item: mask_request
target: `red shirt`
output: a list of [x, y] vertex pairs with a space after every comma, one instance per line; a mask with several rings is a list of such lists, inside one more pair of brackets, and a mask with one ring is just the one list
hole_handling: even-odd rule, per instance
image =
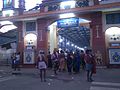
[[94, 56], [89, 54], [85, 54], [85, 59], [84, 59], [87, 64], [94, 64]]

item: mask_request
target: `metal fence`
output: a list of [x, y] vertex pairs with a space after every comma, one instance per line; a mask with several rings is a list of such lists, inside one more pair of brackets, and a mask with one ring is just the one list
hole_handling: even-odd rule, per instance
[[16, 50], [10, 49], [6, 50], [0, 50], [0, 65], [10, 65], [12, 60], [11, 61], [11, 56], [14, 52]]

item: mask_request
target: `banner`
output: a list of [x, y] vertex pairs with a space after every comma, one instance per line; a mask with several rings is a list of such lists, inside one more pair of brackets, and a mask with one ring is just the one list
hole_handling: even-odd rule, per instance
[[108, 63], [113, 64], [120, 64], [120, 49], [118, 48], [110, 48], [109, 51], [109, 58], [110, 62]]
[[62, 19], [57, 21], [57, 27], [60, 28], [64, 28], [77, 27], [79, 26], [79, 18], [68, 18], [66, 19]]
[[35, 63], [34, 60], [34, 51], [30, 50], [26, 50], [24, 53], [24, 64], [34, 64]]

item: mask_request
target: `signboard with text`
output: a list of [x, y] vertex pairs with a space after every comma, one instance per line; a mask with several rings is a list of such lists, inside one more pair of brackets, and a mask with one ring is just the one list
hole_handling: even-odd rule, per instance
[[57, 21], [57, 27], [60, 28], [65, 28], [74, 27], [78, 27], [79, 25], [79, 18], [68, 18], [66, 19], [62, 19]]

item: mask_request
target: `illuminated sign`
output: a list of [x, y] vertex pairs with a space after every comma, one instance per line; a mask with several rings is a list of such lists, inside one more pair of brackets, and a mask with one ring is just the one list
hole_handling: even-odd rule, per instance
[[74, 27], [78, 27], [79, 25], [79, 18], [68, 18], [66, 19], [62, 19], [57, 21], [57, 27], [60, 28], [65, 28]]
[[3, 9], [12, 9], [14, 6], [13, 0], [3, 0]]

